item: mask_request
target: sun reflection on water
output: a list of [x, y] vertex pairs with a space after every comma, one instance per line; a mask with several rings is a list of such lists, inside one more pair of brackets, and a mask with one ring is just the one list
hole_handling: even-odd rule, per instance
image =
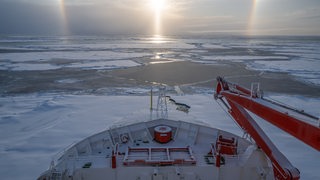
[[154, 44], [159, 44], [166, 43], [167, 42], [166, 38], [160, 35], [155, 35], [150, 38], [150, 42]]

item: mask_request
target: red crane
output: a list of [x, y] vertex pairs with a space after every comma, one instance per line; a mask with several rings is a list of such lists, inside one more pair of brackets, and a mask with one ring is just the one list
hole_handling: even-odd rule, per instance
[[221, 77], [217, 77], [217, 85], [215, 94], [215, 98], [221, 101], [227, 108], [229, 113], [244, 131], [250, 135], [254, 140], [259, 148], [261, 148], [269, 158], [272, 163], [275, 179], [283, 180], [300, 179], [300, 173], [298, 169], [294, 167], [286, 157], [281, 153], [255, 121], [250, 115], [248, 111], [255, 114], [265, 120], [269, 122], [300, 140], [320, 152], [320, 128], [316, 124], [319, 120], [319, 119], [302, 111], [286, 106], [262, 97], [262, 94], [260, 90], [254, 86], [249, 90], [236, 84], [229, 82]]

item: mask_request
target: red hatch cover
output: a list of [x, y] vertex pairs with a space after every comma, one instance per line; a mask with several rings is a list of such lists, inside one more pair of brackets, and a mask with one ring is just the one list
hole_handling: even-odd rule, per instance
[[172, 137], [172, 130], [169, 126], [161, 125], [162, 126], [158, 126], [154, 128], [154, 137], [157, 142], [162, 143], [169, 143], [167, 142], [171, 141]]

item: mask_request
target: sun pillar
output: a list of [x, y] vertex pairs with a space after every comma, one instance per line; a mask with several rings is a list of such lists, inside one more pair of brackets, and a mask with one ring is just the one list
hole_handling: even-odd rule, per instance
[[67, 19], [66, 13], [65, 4], [64, 0], [58, 0], [60, 12], [61, 22], [62, 30], [64, 35], [69, 35], [69, 29]]
[[161, 14], [160, 10], [157, 10], [155, 11], [154, 24], [155, 22], [154, 27], [154, 35], [156, 36], [160, 36], [161, 34]]
[[255, 18], [257, 2], [259, 0], [252, 0], [252, 4], [250, 12], [248, 19], [247, 31], [246, 34], [249, 35], [254, 35], [256, 33], [255, 30], [255, 26], [254, 28], [255, 22]]
[[153, 32], [154, 36], [161, 36], [163, 32], [162, 33], [163, 28], [162, 25], [162, 21], [163, 11], [165, 10], [166, 6], [166, 0], [150, 0], [150, 4], [152, 11], [153, 9], [154, 17], [154, 30]]

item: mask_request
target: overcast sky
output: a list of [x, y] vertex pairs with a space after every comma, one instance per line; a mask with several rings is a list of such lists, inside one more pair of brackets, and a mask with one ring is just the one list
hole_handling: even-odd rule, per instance
[[246, 35], [250, 34], [263, 35], [320, 35], [320, 0], [162, 0], [161, 7], [155, 7], [153, 0], [0, 0], [0, 34], [23, 34], [46, 35], [70, 35], [74, 34], [81, 35], [124, 34], [153, 35], [153, 34], [170, 35], [195, 34], [242, 34]]

